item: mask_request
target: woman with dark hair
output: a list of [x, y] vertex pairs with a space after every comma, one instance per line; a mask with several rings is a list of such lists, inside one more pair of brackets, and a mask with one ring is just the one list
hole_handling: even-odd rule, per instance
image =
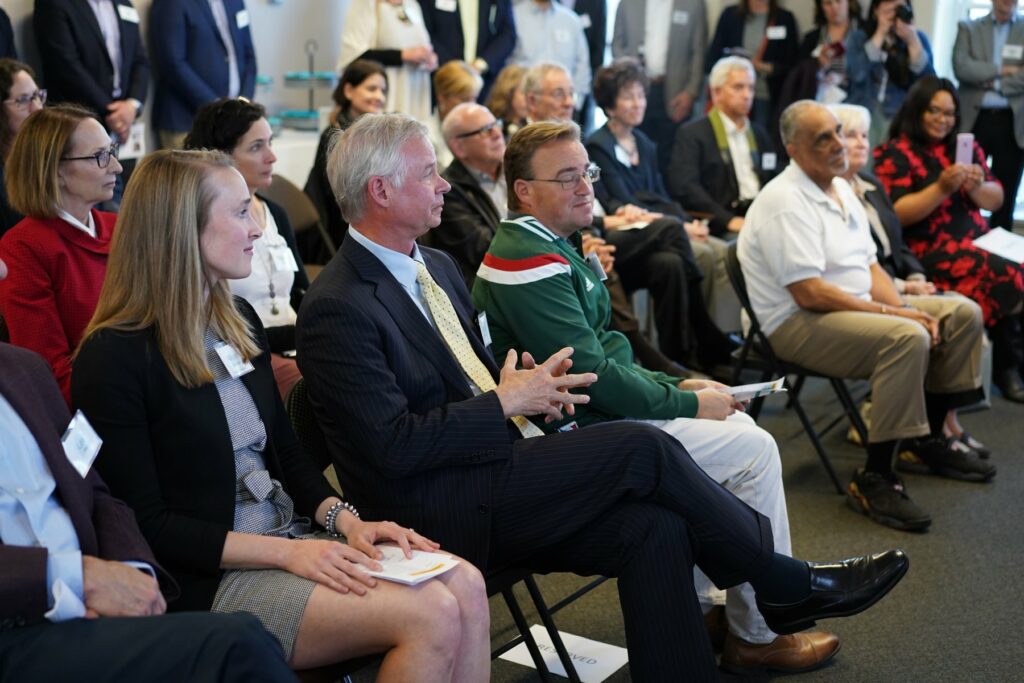
[[889, 123], [900, 107], [909, 90], [918, 79], [935, 73], [931, 47], [926, 35], [913, 25], [913, 12], [910, 0], [872, 0], [863, 26], [852, 31], [847, 42], [846, 66], [849, 83], [848, 103], [864, 106], [872, 113], [871, 143], [876, 144], [884, 139]]
[[[601, 177], [593, 184], [595, 196], [607, 213], [603, 223], [609, 239], [624, 259], [644, 264], [645, 276], [662, 259], [675, 256], [682, 261], [686, 277], [684, 299], [685, 317], [692, 327], [698, 360], [706, 367], [712, 367], [717, 352], [732, 346], [710, 316], [705, 301], [705, 289], [710, 302], [720, 298], [733, 298], [731, 286], [719, 275], [726, 251], [725, 242], [709, 236], [707, 225], [692, 220], [679, 204], [669, 197], [659, 170], [656, 146], [638, 127], [646, 114], [648, 80], [643, 65], [635, 58], [623, 57], [598, 70], [594, 78], [593, 91], [595, 100], [608, 117], [608, 122], [589, 137], [586, 147], [590, 160], [601, 169]], [[667, 347], [665, 340], [678, 338], [661, 332], [663, 352], [678, 358], [683, 349]], [[629, 290], [637, 288], [636, 276], [630, 276], [631, 270], [624, 267], [623, 278]], [[637, 221], [650, 224], [641, 230], [623, 231], [620, 226]], [[674, 216], [678, 221], [657, 221], [663, 214]], [[702, 289], [705, 278], [709, 284]]]
[[3, 96], [3, 105], [0, 109], [0, 238], [24, 217], [8, 204], [4, 178], [6, 161], [16, 134], [27, 117], [44, 106], [47, 96], [46, 90], [39, 89], [34, 79], [35, 75], [30, 67], [13, 59], [0, 57], [0, 92]]
[[1024, 386], [1018, 371], [1021, 359], [1019, 319], [1024, 299], [1024, 271], [1021, 266], [975, 246], [973, 241], [990, 230], [979, 210], [996, 210], [1003, 201], [1002, 188], [989, 172], [983, 150], [974, 142], [973, 164], [957, 163], [955, 148], [960, 121], [960, 102], [954, 85], [948, 80], [928, 75], [913, 85], [891, 126], [890, 139], [874, 150], [875, 172], [891, 198], [907, 242], [939, 289], [953, 289], [980, 303], [993, 345], [993, 380], [1008, 399], [1024, 403]]
[[276, 157], [271, 148], [272, 132], [263, 106], [239, 98], [218, 100], [203, 106], [199, 111], [185, 140], [185, 148], [217, 150], [229, 155], [244, 179], [251, 195], [250, 215], [262, 232], [262, 237], [254, 246], [252, 271], [246, 278], [230, 280], [231, 291], [253, 306], [266, 330], [271, 350], [271, 364], [283, 399], [301, 376], [294, 359], [280, 355], [295, 349], [296, 311], [309, 284], [295, 241], [295, 235], [284, 209], [259, 194], [270, 186]]
[[841, 101], [846, 98], [839, 91], [848, 91], [849, 85], [847, 74], [846, 55], [848, 39], [851, 33], [859, 24], [862, 10], [858, 0], [815, 0], [815, 28], [805, 34], [800, 49], [801, 58], [815, 60], [817, 67], [817, 91], [815, 99], [832, 103]]
[[723, 10], [705, 60], [706, 73], [723, 56], [734, 55], [747, 57], [754, 65], [757, 76], [754, 103], [750, 118], [766, 129], [771, 129], [771, 121], [786, 75], [799, 58], [799, 47], [796, 21], [793, 14], [779, 6], [777, 0], [741, 0], [738, 4], [727, 7]]
[[[358, 58], [346, 67], [333, 93], [335, 108], [330, 118], [330, 124], [321, 135], [314, 163], [304, 189], [316, 207], [321, 221], [333, 243], [332, 247], [339, 247], [345, 236], [348, 226], [341, 213], [326, 175], [326, 161], [334, 136], [349, 126], [355, 119], [364, 114], [382, 112], [388, 99], [389, 83], [385, 68], [379, 62]], [[310, 230], [300, 246], [302, 256], [308, 263], [325, 264], [330, 259], [331, 251], [321, 240], [317, 231]]]
[[107, 259], [117, 215], [96, 209], [100, 203], [110, 200], [122, 168], [117, 159], [117, 146], [92, 112], [76, 105], [63, 104], [39, 110], [25, 119], [7, 156], [6, 191], [14, 210], [26, 216], [0, 239], [0, 256], [10, 268], [10, 276], [0, 283], [0, 309], [9, 329], [11, 343], [34, 351], [48, 361], [65, 399], [70, 402], [71, 357], [94, 310], [106, 272]]
[[159, 563], [172, 575], [181, 593], [170, 609], [253, 613], [276, 640], [293, 669], [320, 667], [367, 654], [384, 653], [377, 680], [474, 682], [483, 680], [489, 667], [488, 607], [482, 576], [467, 562], [412, 588], [370, 577], [383, 557], [378, 543], [396, 542], [408, 557], [411, 550], [436, 551], [438, 544], [392, 522], [368, 522], [330, 486], [311, 457], [300, 447], [275, 386], [260, 318], [244, 300], [232, 296], [227, 281], [248, 276], [261, 231], [250, 218], [251, 190], [228, 156], [220, 152], [161, 150], [144, 158], [126, 188], [103, 292], [74, 361], [74, 399], [103, 440], [95, 465], [113, 492], [130, 506]]

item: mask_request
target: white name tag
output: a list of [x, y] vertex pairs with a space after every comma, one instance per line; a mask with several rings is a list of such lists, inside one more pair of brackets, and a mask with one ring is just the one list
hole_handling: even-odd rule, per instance
[[242, 9], [236, 13], [236, 24], [239, 29], [244, 29], [250, 25], [250, 18], [248, 10]]
[[672, 14], [672, 23], [678, 25], [687, 25], [689, 22], [689, 12], [684, 10], [674, 10]]
[[570, 41], [570, 34], [567, 30], [559, 29], [554, 31], [554, 37], [557, 42], [565, 43]]
[[276, 272], [297, 272], [299, 269], [297, 262], [291, 250], [286, 244], [271, 246], [268, 250], [271, 257], [273, 270]]
[[766, 32], [767, 40], [784, 40], [787, 36], [787, 30], [786, 26], [768, 26]]
[[82, 412], [78, 410], [74, 415], [62, 437], [61, 442], [67, 458], [83, 478], [87, 475], [102, 445], [102, 441]]
[[766, 152], [762, 154], [762, 170], [768, 171], [772, 171], [776, 169], [777, 161], [777, 155], [773, 152]]
[[129, 5], [124, 5], [118, 4], [117, 8], [120, 19], [127, 22], [138, 24], [140, 20], [139, 12], [133, 7]]
[[491, 346], [492, 342], [492, 338], [490, 332], [486, 312], [481, 312], [478, 316], [478, 324], [483, 342], [485, 346]]
[[455, 12], [457, 9], [457, 0], [435, 0], [435, 8], [440, 11], [449, 12]]
[[1017, 45], [1007, 44], [1003, 46], [1002, 53], [1002, 59], [1020, 60], [1024, 55], [1024, 45]]
[[142, 158], [146, 153], [146, 127], [144, 121], [136, 121], [130, 128], [127, 139], [122, 142], [119, 148], [119, 159], [124, 160]]
[[225, 343], [223, 343], [214, 349], [232, 378], [238, 378], [253, 371], [254, 367], [251, 362], [243, 359], [235, 348]]
[[592, 20], [589, 14], [585, 13], [579, 15], [580, 20], [581, 24], [584, 29], [589, 29], [592, 25]]

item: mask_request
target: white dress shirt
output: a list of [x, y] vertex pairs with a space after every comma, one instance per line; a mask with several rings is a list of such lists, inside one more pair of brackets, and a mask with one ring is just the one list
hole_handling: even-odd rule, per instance
[[741, 129], [723, 112], [717, 112], [723, 123], [739, 189], [739, 199], [744, 200], [751, 200], [756, 197], [760, 189], [760, 182], [754, 166], [747, 134], [748, 120]]

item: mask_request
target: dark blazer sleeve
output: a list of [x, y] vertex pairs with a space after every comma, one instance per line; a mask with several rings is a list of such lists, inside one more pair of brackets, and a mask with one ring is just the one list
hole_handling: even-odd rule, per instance
[[[710, 227], [716, 235], [724, 234], [727, 224], [736, 214], [732, 211], [707, 189], [706, 182], [711, 168], [725, 166], [719, 158], [711, 158], [719, 153], [712, 137], [709, 145], [707, 132], [710, 128], [705, 119], [680, 127], [677, 132], [669, 173], [671, 195], [688, 211], [711, 213]], [[727, 167], [724, 172], [731, 172]]]
[[385, 66], [390, 66], [399, 67], [403, 65], [401, 54], [401, 50], [395, 49], [368, 49], [356, 58], [376, 61]]
[[[100, 113], [105, 113], [107, 104], [111, 103], [111, 94], [104, 89], [87, 66], [93, 59], [86, 60], [84, 50], [89, 49], [77, 42], [78, 32], [85, 30], [71, 9], [69, 0], [36, 0], [32, 20], [43, 69], [43, 78], [51, 91], [58, 91], [60, 100], [78, 102]], [[90, 51], [104, 49], [102, 45], [91, 46]], [[91, 11], [86, 3], [82, 3], [85, 12]]]
[[[372, 460], [376, 470], [389, 479], [401, 479], [444, 468], [460, 468], [511, 457], [511, 448], [508, 429], [498, 397], [492, 390], [470, 398], [453, 396], [437, 366], [426, 359], [431, 348], [447, 349], [419, 333], [436, 335], [427, 322], [411, 318], [422, 314], [388, 273], [376, 284], [363, 281], [342, 258], [364, 247], [347, 243], [316, 282], [300, 313], [298, 329], [299, 366], [318, 404], [318, 414], [330, 416], [323, 424], [329, 443], [351, 445], [351, 449]], [[434, 278], [450, 293], [455, 292], [453, 303], [459, 311], [472, 311], [462, 279], [450, 257], [431, 249], [432, 263], [442, 263], [442, 273]], [[376, 259], [367, 252], [362, 260]]]
[[13, 30], [10, 18], [4, 10], [0, 8], [0, 57], [5, 57], [17, 60], [18, 58]]
[[[171, 509], [165, 501], [165, 487], [174, 487], [174, 482], [191, 477], [196, 473], [170, 472], [158, 467], [156, 445], [164, 437], [150, 414], [158, 406], [173, 405], [187, 397], [175, 395], [169, 384], [160, 381], [162, 360], [151, 332], [125, 334], [104, 330], [90, 336], [82, 345], [74, 364], [72, 390], [74, 404], [84, 412], [104, 442], [96, 465], [110, 484], [134, 511], [144, 534], [162, 561], [213, 575], [219, 574], [224, 543], [231, 526], [229, 521], [217, 522]], [[232, 491], [224, 491], [233, 504]], [[209, 444], [212, 453], [216, 445]]]
[[240, 76], [240, 94], [245, 97], [253, 98], [255, 90], [255, 81], [257, 73], [257, 65], [256, 54], [251, 32], [251, 25], [240, 29], [237, 24], [237, 18], [238, 12], [245, 9], [244, 0], [231, 0], [227, 5], [231, 8], [229, 16], [229, 22], [231, 26], [231, 31], [235, 44]]
[[[479, 36], [487, 36], [486, 40], [479, 40], [478, 56], [488, 64], [488, 77], [493, 79], [504, 65], [515, 46], [517, 37], [513, 15], [511, 0], [490, 0], [489, 4], [485, 0], [480, 2], [481, 24], [486, 20], [488, 23], [486, 32], [480, 31]], [[494, 17], [493, 23], [489, 20], [492, 10]], [[482, 16], [487, 12], [487, 17]]]
[[217, 99], [219, 95], [196, 71], [190, 63], [189, 44], [198, 37], [188, 32], [199, 30], [203, 32], [203, 38], [209, 41], [219, 40], [214, 34], [215, 27], [190, 28], [191, 20], [184, 0], [156, 0], [151, 6], [149, 24], [149, 45], [159, 78], [159, 87], [170, 89], [194, 111], [206, 103]]

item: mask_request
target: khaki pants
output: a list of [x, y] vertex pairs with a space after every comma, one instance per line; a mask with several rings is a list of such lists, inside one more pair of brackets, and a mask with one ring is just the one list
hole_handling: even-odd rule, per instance
[[870, 380], [872, 395], [870, 443], [923, 436], [930, 433], [925, 406], [925, 391], [941, 394], [969, 391], [981, 386], [981, 361], [983, 326], [980, 307], [971, 300], [957, 296], [905, 297], [908, 304], [939, 319], [940, 341], [933, 349], [924, 326], [899, 316], [857, 312], [816, 313], [802, 309], [789, 317], [768, 339], [779, 358], [831, 376]]
[[729, 242], [710, 235], [706, 242], [690, 241], [695, 259], [704, 277], [701, 283], [702, 294], [710, 317], [722, 331], [731, 332], [741, 330], [740, 314], [741, 306], [728, 278], [725, 262]]
[[184, 132], [165, 130], [159, 130], [158, 135], [161, 149], [183, 149], [185, 139], [189, 131]]

